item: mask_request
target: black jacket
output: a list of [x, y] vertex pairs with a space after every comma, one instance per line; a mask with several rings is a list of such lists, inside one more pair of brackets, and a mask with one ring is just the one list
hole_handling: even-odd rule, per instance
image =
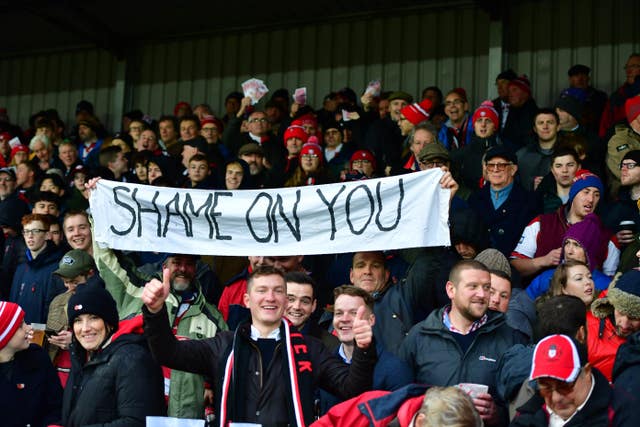
[[[637, 426], [637, 422], [634, 408], [632, 407], [633, 401], [626, 395], [610, 387], [607, 380], [596, 368], [592, 369], [595, 382], [595, 386], [591, 395], [586, 404], [564, 427], [601, 427]], [[536, 393], [529, 401], [519, 408], [510, 426], [515, 427], [548, 427], [549, 415], [544, 408], [544, 399]]]
[[68, 427], [77, 427], [95, 424], [128, 427], [138, 426], [144, 427], [146, 416], [162, 415], [166, 414], [163, 390], [163, 376], [159, 365], [154, 362], [143, 336], [135, 334], [125, 334], [112, 339], [111, 343], [102, 351], [96, 354], [88, 362], [83, 363], [86, 353], [75, 340], [72, 346], [72, 370], [64, 392], [63, 409], [63, 426]]
[[62, 402], [62, 388], [56, 372], [46, 352], [39, 346], [33, 344], [27, 349], [16, 353], [13, 361], [0, 364], [0, 424], [6, 427], [23, 426], [42, 427], [59, 422]]
[[[250, 326], [248, 322], [239, 325], [235, 332], [229, 331], [221, 331], [213, 338], [199, 340], [177, 341], [170, 332], [166, 309], [153, 314], [143, 307], [145, 333], [154, 356], [159, 363], [172, 369], [177, 369], [204, 375], [215, 380], [216, 413], [220, 415], [220, 403], [219, 399], [222, 395], [224, 371], [224, 363], [235, 339], [249, 341], [251, 352], [249, 366], [243, 366], [247, 371], [246, 389], [241, 394], [246, 397], [244, 413], [248, 419], [236, 421], [259, 423], [263, 425], [279, 425], [288, 422], [287, 394], [289, 386], [285, 380], [287, 373], [283, 371], [281, 340], [277, 346], [267, 369], [261, 365], [261, 356], [257, 347], [250, 338]], [[371, 388], [374, 366], [377, 358], [375, 346], [366, 351], [355, 348], [352, 365], [347, 365], [325, 348], [320, 341], [312, 337], [304, 337], [308, 350], [308, 357], [311, 363], [314, 389], [319, 386], [345, 399], [351, 398]]]

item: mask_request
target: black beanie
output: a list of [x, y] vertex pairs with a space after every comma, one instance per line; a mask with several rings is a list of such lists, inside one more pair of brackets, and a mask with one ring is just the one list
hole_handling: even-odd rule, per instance
[[67, 310], [69, 325], [73, 325], [75, 318], [82, 314], [91, 314], [96, 315], [103, 319], [105, 323], [112, 327], [115, 332], [118, 328], [119, 318], [115, 300], [108, 291], [99, 286], [84, 285], [78, 287], [77, 292], [69, 299]]

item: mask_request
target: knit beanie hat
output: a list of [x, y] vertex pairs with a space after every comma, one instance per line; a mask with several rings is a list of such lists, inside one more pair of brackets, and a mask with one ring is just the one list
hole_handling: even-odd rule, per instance
[[606, 256], [606, 245], [603, 245], [602, 223], [596, 214], [590, 213], [581, 221], [570, 226], [566, 232], [563, 238], [562, 248], [563, 252], [562, 258], [564, 258], [564, 246], [567, 239], [572, 239], [578, 242], [585, 252], [586, 261], [591, 271], [600, 267]]
[[305, 143], [302, 147], [301, 151], [300, 152], [300, 157], [301, 157], [306, 154], [317, 155], [321, 163], [323, 162], [323, 154], [322, 149], [318, 144], [314, 143]]
[[12, 161], [13, 159], [18, 152], [22, 152], [29, 153], [29, 149], [27, 146], [23, 145], [18, 145], [14, 147], [13, 147], [11, 151], [11, 154], [10, 157]]
[[425, 99], [418, 103], [414, 103], [406, 106], [400, 110], [401, 114], [410, 122], [415, 125], [423, 121], [428, 120], [430, 116], [429, 112], [432, 107], [432, 103], [429, 99]]
[[613, 314], [615, 309], [616, 310], [632, 318], [640, 318], [640, 270], [636, 268], [623, 273], [615, 284], [615, 286], [609, 289], [606, 296], [598, 299], [593, 302], [591, 308], [593, 314], [599, 318], [604, 318]]
[[572, 96], [567, 94], [563, 93], [560, 97], [555, 103], [555, 107], [567, 112], [576, 120], [579, 121], [581, 120], [583, 113], [583, 103], [579, 100]]
[[298, 126], [305, 126], [303, 125], [311, 126], [317, 129], [318, 125], [317, 119], [311, 114], [304, 114], [291, 122], [291, 125]]
[[510, 264], [506, 257], [499, 251], [493, 248], [488, 248], [479, 253], [474, 259], [486, 266], [490, 270], [495, 270], [500, 271], [504, 273], [509, 277], [511, 277], [511, 269]]
[[285, 131], [284, 135], [284, 139], [285, 147], [288, 140], [292, 138], [296, 138], [300, 139], [303, 143], [307, 142], [309, 135], [305, 131], [305, 129], [301, 126], [293, 125], [288, 127]]
[[205, 124], [214, 124], [216, 127], [219, 133], [223, 133], [224, 125], [222, 121], [216, 117], [211, 115], [206, 115], [200, 120], [200, 124], [202, 128]]
[[370, 161], [372, 165], [374, 170], [375, 170], [376, 166], [376, 160], [374, 156], [371, 152], [371, 151], [365, 149], [361, 149], [354, 152], [350, 159], [350, 169], [353, 170], [353, 162], [356, 160], [366, 160]]
[[510, 81], [509, 86], [516, 86], [529, 94], [531, 94], [531, 84], [528, 77], [525, 75], [521, 75], [516, 78]]
[[633, 122], [640, 114], [640, 95], [629, 98], [625, 101], [625, 112], [627, 119], [628, 123]]
[[596, 175], [586, 169], [582, 169], [577, 171], [572, 185], [570, 189], [568, 201], [568, 204], [570, 207], [576, 194], [585, 188], [590, 187], [596, 187], [600, 191], [601, 195], [604, 194], [604, 190], [602, 182], [600, 178]]
[[176, 104], [174, 108], [173, 113], [174, 116], [178, 116], [179, 111], [184, 108], [190, 110], [191, 112], [191, 108], [190, 104], [184, 101], [181, 101]]
[[69, 324], [73, 325], [75, 318], [82, 314], [93, 314], [103, 319], [105, 323], [112, 327], [114, 331], [118, 329], [119, 323], [119, 317], [115, 301], [109, 292], [100, 286], [92, 285], [85, 285], [78, 288], [75, 294], [69, 300], [67, 308], [67, 312]]
[[632, 160], [635, 162], [640, 164], [640, 150], [635, 149], [637, 150], [632, 150], [627, 152], [623, 158], [622, 160]]
[[492, 101], [488, 100], [484, 100], [481, 104], [475, 111], [472, 117], [472, 122], [474, 126], [476, 121], [477, 120], [482, 117], [486, 117], [490, 119], [494, 125], [497, 131], [499, 127], [499, 120], [497, 111], [494, 109]]
[[0, 301], [0, 350], [4, 348], [13, 337], [16, 332], [22, 325], [25, 313], [20, 306], [12, 302]]

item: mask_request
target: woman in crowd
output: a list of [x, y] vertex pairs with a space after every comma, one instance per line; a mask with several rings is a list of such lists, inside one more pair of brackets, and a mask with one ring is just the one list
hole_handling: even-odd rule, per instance
[[25, 313], [19, 305], [9, 302], [0, 301], [0, 424], [4, 426], [19, 426], [44, 427], [59, 422], [62, 397], [62, 388], [54, 368], [47, 354], [39, 345], [29, 343], [34, 334], [32, 328], [24, 322]]
[[163, 377], [160, 367], [154, 362], [142, 333], [142, 321], [140, 317], [125, 321], [119, 325], [116, 304], [107, 290], [97, 286], [89, 286], [79, 289], [69, 300], [66, 313], [73, 332], [71, 348], [72, 354], [72, 369], [64, 394], [62, 417], [64, 427], [75, 427], [102, 424], [144, 427], [146, 416], [163, 415], [166, 411], [163, 393]]
[[284, 187], [292, 187], [310, 185], [327, 184], [329, 180], [323, 164], [323, 154], [322, 149], [318, 144], [312, 143], [307, 143], [302, 146], [299, 157], [299, 164], [289, 179], [285, 183]]

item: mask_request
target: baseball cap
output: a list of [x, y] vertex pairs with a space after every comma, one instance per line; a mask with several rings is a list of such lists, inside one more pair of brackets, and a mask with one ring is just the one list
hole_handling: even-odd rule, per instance
[[575, 342], [569, 337], [565, 335], [551, 335], [541, 340], [536, 346], [534, 350], [531, 372], [529, 380], [534, 380], [540, 378], [553, 378], [565, 382], [571, 382], [575, 381], [579, 374], [582, 367], [581, 359]]
[[86, 273], [90, 270], [95, 268], [94, 262], [91, 256], [84, 250], [75, 249], [66, 253], [59, 262], [59, 268], [52, 273], [65, 278], [73, 278], [79, 275]]

